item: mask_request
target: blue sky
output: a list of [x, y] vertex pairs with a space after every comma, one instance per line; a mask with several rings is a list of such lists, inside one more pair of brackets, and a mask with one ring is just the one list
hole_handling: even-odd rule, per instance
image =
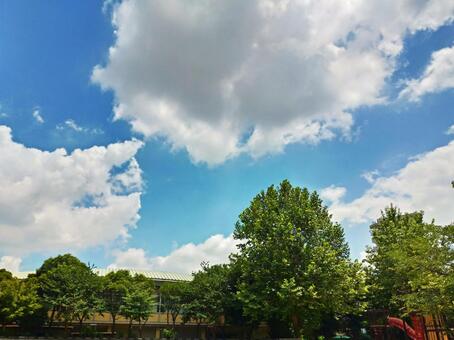
[[[439, 157], [446, 162], [454, 159], [449, 128], [454, 125], [454, 51], [454, 8], [447, 3], [442, 15], [432, 13], [429, 5], [391, 29], [386, 21], [400, 14], [392, 8], [373, 24], [369, 9], [359, 8], [355, 12], [361, 21], [354, 29], [345, 24], [350, 20], [335, 17], [340, 30], [350, 37], [342, 42], [331, 32], [325, 32], [328, 21], [314, 28], [322, 38], [312, 41], [304, 35], [305, 13], [310, 9], [285, 8], [289, 23], [259, 17], [254, 8], [243, 9], [244, 15], [232, 15], [241, 5], [210, 4], [204, 9], [213, 19], [205, 25], [203, 15], [191, 8], [179, 12], [184, 5], [177, 1], [169, 5], [145, 5], [130, 1], [113, 4], [97, 1], [0, 1], [0, 125], [9, 126], [13, 141], [0, 147], [22, 144], [25, 148], [51, 152], [64, 147], [69, 155], [74, 150], [125, 142], [134, 138], [144, 143], [125, 160], [126, 164], [135, 155], [141, 174], [140, 184], [127, 189], [139, 193], [141, 208], [125, 213], [141, 215], [124, 237], [118, 225], [118, 238], [105, 242], [94, 232], [88, 246], [29, 239], [37, 245], [28, 250], [25, 241], [0, 242], [0, 258], [13, 269], [32, 270], [46, 257], [67, 250], [98, 266], [141, 266], [165, 270], [187, 270], [207, 257], [213, 262], [222, 261], [235, 242], [229, 239], [238, 215], [259, 191], [288, 178], [293, 184], [324, 192], [335, 217], [343, 224], [353, 257], [359, 257], [369, 241], [368, 225], [377, 214], [376, 205], [367, 193], [372, 187], [377, 190], [372, 197], [381, 203], [384, 197], [406, 209], [423, 209], [442, 223], [452, 222], [445, 208], [454, 202], [453, 194], [441, 190], [440, 206], [420, 196], [425, 187], [413, 192], [409, 173], [416, 167], [437, 183], [448, 183], [453, 170], [436, 168]], [[0, 232], [6, 241], [9, 231], [38, 227], [34, 220], [42, 211], [37, 207], [32, 220], [27, 225], [0, 219]], [[212, 87], [228, 78], [219, 75], [228, 74], [235, 95], [219, 98]], [[274, 39], [285, 39], [293, 33], [303, 55], [280, 46], [276, 53]], [[402, 187], [394, 190], [381, 183], [397, 179]], [[28, 156], [13, 166], [35, 167]], [[261, 36], [262, 20], [275, 35]], [[257, 53], [244, 47], [251, 41], [264, 51]], [[243, 26], [245, 22], [258, 27], [235, 31], [232, 26]], [[370, 22], [367, 32], [377, 33], [372, 39], [359, 28]], [[0, 178], [7, 189], [12, 179], [0, 174]], [[311, 135], [314, 122], [326, 127]], [[5, 158], [0, 166], [5, 173], [11, 158]], [[368, 182], [362, 175], [373, 170], [375, 175]], [[65, 225], [48, 226], [65, 234]], [[5, 211], [12, 209], [4, 198], [0, 203]], [[218, 30], [214, 38], [209, 32], [213, 25]], [[207, 129], [207, 135], [199, 138], [200, 129]], [[191, 58], [201, 56], [208, 59], [193, 62]], [[443, 58], [436, 59], [437, 51], [444, 51]], [[416, 4], [408, 1], [409, 13]], [[149, 109], [159, 102], [162, 109]], [[189, 33], [177, 29], [180, 23]], [[124, 163], [115, 169], [125, 171]], [[147, 41], [157, 41], [158, 48]], [[93, 194], [88, 190], [80, 195]]]

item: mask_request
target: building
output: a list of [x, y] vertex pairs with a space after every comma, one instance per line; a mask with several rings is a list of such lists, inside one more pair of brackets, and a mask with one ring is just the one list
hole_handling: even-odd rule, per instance
[[[137, 275], [143, 275], [154, 282], [156, 288], [156, 303], [155, 310], [146, 322], [143, 328], [143, 337], [160, 339], [162, 330], [172, 328], [172, 320], [168, 313], [163, 311], [159, 289], [163, 284], [171, 282], [188, 282], [192, 280], [192, 274], [187, 274], [151, 271], [146, 270], [124, 269], [129, 271], [132, 276]], [[89, 319], [84, 321], [85, 328], [90, 330], [94, 333], [108, 335], [112, 334], [112, 316], [108, 313], [96, 313]], [[176, 320], [176, 330], [179, 336], [186, 338], [205, 338], [208, 325], [204, 324], [197, 325], [195, 322], [189, 322], [182, 324], [181, 315]], [[117, 315], [115, 329], [118, 336], [124, 337], [128, 332], [129, 321], [123, 317]], [[94, 269], [95, 273], [100, 276], [104, 276], [113, 271], [120, 270], [120, 269]], [[34, 272], [13, 272], [13, 276], [22, 279], [26, 278], [29, 274], [34, 274]], [[78, 322], [74, 321], [70, 326], [72, 335], [79, 335]], [[56, 321], [54, 327], [57, 333], [63, 326]], [[138, 327], [138, 323], [133, 322], [133, 330]]]

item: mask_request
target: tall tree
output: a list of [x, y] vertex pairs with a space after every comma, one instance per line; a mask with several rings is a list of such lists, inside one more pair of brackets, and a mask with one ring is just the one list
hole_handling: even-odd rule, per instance
[[102, 278], [102, 289], [103, 309], [111, 314], [112, 320], [112, 333], [115, 334], [116, 328], [116, 321], [117, 317], [120, 313], [123, 305], [123, 300], [127, 293], [129, 285], [131, 284], [132, 278], [128, 270], [119, 270], [110, 272]]
[[44, 304], [51, 310], [49, 327], [51, 327], [55, 317], [63, 321], [65, 328], [65, 332], [67, 332], [68, 326], [74, 319], [78, 319], [80, 326], [82, 325], [83, 321], [93, 313], [98, 310], [99, 302], [99, 279], [93, 272], [93, 268], [83, 263], [73, 256], [67, 254], [46, 260], [43, 265], [37, 272], [37, 277], [40, 287], [40, 293]]
[[155, 305], [155, 294], [153, 282], [142, 275], [136, 275], [131, 282], [131, 286], [124, 297], [121, 309], [121, 314], [129, 320], [128, 332], [128, 336], [131, 337], [131, 331], [133, 320], [139, 323], [139, 337], [142, 338], [143, 328], [154, 309]]
[[170, 315], [172, 319], [172, 327], [175, 331], [176, 320], [178, 316], [182, 312], [183, 304], [183, 296], [188, 284], [184, 282], [178, 283], [169, 283], [165, 284], [160, 287], [160, 292], [162, 300], [162, 304], [167, 314], [167, 319]]
[[384, 308], [397, 315], [404, 315], [413, 312], [420, 312], [427, 314], [443, 315], [450, 317], [454, 317], [454, 226], [450, 225], [445, 227], [437, 225], [433, 222], [429, 223], [424, 222], [423, 212], [403, 213], [395, 207], [391, 206], [384, 211], [379, 219], [370, 226], [372, 236], [373, 246], [368, 249], [367, 259], [368, 265], [368, 275], [371, 304], [377, 308]]
[[336, 315], [360, 311], [365, 305], [355, 303], [359, 296], [364, 293], [363, 276], [359, 265], [350, 262], [348, 246], [344, 238], [343, 230], [340, 225], [331, 221], [331, 217], [316, 192], [311, 193], [306, 189], [294, 187], [286, 179], [277, 188], [272, 186], [258, 194], [241, 214], [235, 228], [234, 237], [242, 241], [239, 245], [240, 253], [233, 258], [241, 267], [242, 275], [238, 295], [244, 304], [245, 314], [253, 320], [260, 321], [264, 318], [268, 319], [279, 318], [290, 324], [295, 336], [305, 335], [311, 337], [320, 324], [323, 315], [330, 313]]
[[41, 306], [37, 292], [37, 287], [32, 280], [20, 280], [7, 275], [2, 275], [2, 279], [0, 281], [0, 323], [5, 327], [7, 323], [14, 322], [20, 324], [23, 319], [34, 314]]
[[214, 265], [210, 266], [206, 263], [202, 263], [202, 267], [200, 271], [196, 272], [192, 281], [188, 283], [183, 296], [184, 301], [183, 306], [183, 319], [186, 323], [189, 320], [195, 320], [199, 326], [202, 321], [217, 326], [223, 326], [227, 317], [231, 320], [229, 313], [233, 311], [233, 301], [235, 292], [230, 290], [229, 281], [229, 275], [230, 269], [228, 265]]
[[183, 303], [183, 307], [182, 314], [183, 322], [186, 323], [189, 321], [195, 321], [199, 332], [201, 323], [208, 318], [204, 296], [204, 285], [199, 281], [191, 281], [188, 285], [184, 292], [182, 297]]
[[74, 308], [74, 316], [79, 322], [79, 332], [82, 333], [82, 328], [83, 322], [93, 315], [93, 314], [102, 310], [102, 300], [100, 296], [101, 288], [101, 278], [95, 274], [92, 267], [88, 267], [75, 271], [73, 279], [75, 283], [75, 287], [77, 295], [76, 296]]
[[[77, 258], [70, 254], [64, 254], [45, 260], [41, 267], [37, 269], [36, 276], [39, 286], [38, 292], [45, 307], [50, 311], [48, 323], [49, 328], [51, 328], [57, 315], [61, 316], [67, 314], [68, 311], [72, 309], [74, 301], [69, 302], [70, 288], [73, 284], [72, 275], [71, 271], [84, 270], [87, 266]], [[64, 307], [68, 303], [68, 308]], [[66, 313], [62, 312], [66, 309]]]

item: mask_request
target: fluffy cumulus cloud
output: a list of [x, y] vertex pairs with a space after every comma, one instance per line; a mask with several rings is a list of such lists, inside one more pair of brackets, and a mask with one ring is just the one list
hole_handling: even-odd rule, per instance
[[350, 202], [339, 200], [334, 201], [330, 206], [330, 210], [336, 220], [354, 223], [361, 223], [373, 221], [380, 216], [380, 211], [391, 204], [398, 206], [402, 211], [411, 211], [424, 210], [427, 220], [435, 219], [437, 223], [446, 224], [454, 222], [454, 191], [450, 183], [454, 178], [454, 140], [449, 144], [413, 158], [401, 169], [391, 176], [385, 177], [373, 177], [371, 187], [360, 197]]
[[143, 143], [134, 140], [102, 146], [95, 146], [85, 150], [76, 149], [70, 154], [61, 148], [51, 152], [30, 148], [13, 141], [10, 128], [0, 125], [0, 202], [0, 249], [4, 254], [13, 255], [49, 250], [56, 251], [75, 250], [107, 243], [128, 236], [128, 228], [135, 226], [138, 216], [142, 183], [140, 169], [134, 157]]
[[453, 47], [445, 48], [437, 51], [432, 54], [430, 63], [426, 68], [421, 77], [414, 79], [408, 81], [405, 87], [400, 94], [400, 98], [407, 98], [411, 101], [419, 101], [422, 96], [429, 93], [434, 93], [454, 88], [454, 45]]
[[404, 35], [423, 29], [434, 29], [454, 18], [454, 2], [449, 0], [429, 1], [407, 0], [304, 1], [272, 0], [140, 1], [125, 0], [114, 9], [112, 18], [117, 40], [109, 51], [108, 64], [95, 66], [91, 79], [103, 88], [113, 90], [116, 97], [115, 118], [128, 120], [134, 130], [148, 137], [163, 136], [174, 149], [186, 149], [194, 162], [218, 164], [243, 152], [258, 157], [268, 153], [281, 152], [286, 144], [302, 142], [315, 143], [341, 136], [348, 138], [353, 122], [351, 111], [358, 107], [386, 101], [383, 90], [387, 80], [395, 69], [396, 58], [402, 49]]
[[130, 248], [124, 251], [118, 251], [114, 252], [115, 261], [108, 268], [134, 268], [183, 273], [189, 273], [199, 270], [201, 262], [207, 262], [210, 264], [226, 263], [230, 254], [236, 252], [238, 241], [233, 239], [232, 235], [226, 237], [219, 234], [210, 237], [200, 244], [189, 243], [179, 247], [166, 256], [149, 257], [144, 249], [138, 248]]
[[330, 202], [337, 202], [344, 196], [346, 192], [346, 188], [344, 187], [337, 187], [333, 185], [329, 186], [330, 187], [325, 188], [320, 191], [320, 196], [321, 198]]
[[18, 257], [5, 255], [5, 256], [0, 257], [0, 269], [5, 269], [11, 272], [17, 272], [20, 270], [20, 266], [22, 262], [22, 259]]

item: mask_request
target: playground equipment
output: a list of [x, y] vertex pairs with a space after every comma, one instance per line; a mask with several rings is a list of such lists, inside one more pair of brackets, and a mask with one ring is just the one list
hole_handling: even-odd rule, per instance
[[411, 322], [406, 322], [400, 318], [389, 316], [388, 310], [380, 309], [375, 310], [369, 310], [367, 314], [368, 316], [369, 329], [374, 340], [394, 340], [401, 339], [400, 330], [405, 333], [408, 339], [415, 340], [454, 340], [452, 333], [448, 334], [449, 329], [454, 330], [453, 324], [448, 324], [446, 319], [442, 316], [424, 315], [417, 313], [412, 313], [410, 316]]
[[421, 316], [413, 315], [411, 317], [414, 328], [413, 328], [401, 319], [394, 317], [389, 317], [387, 318], [389, 326], [396, 327], [404, 331], [407, 335], [407, 336], [413, 340], [424, 340], [424, 323]]

